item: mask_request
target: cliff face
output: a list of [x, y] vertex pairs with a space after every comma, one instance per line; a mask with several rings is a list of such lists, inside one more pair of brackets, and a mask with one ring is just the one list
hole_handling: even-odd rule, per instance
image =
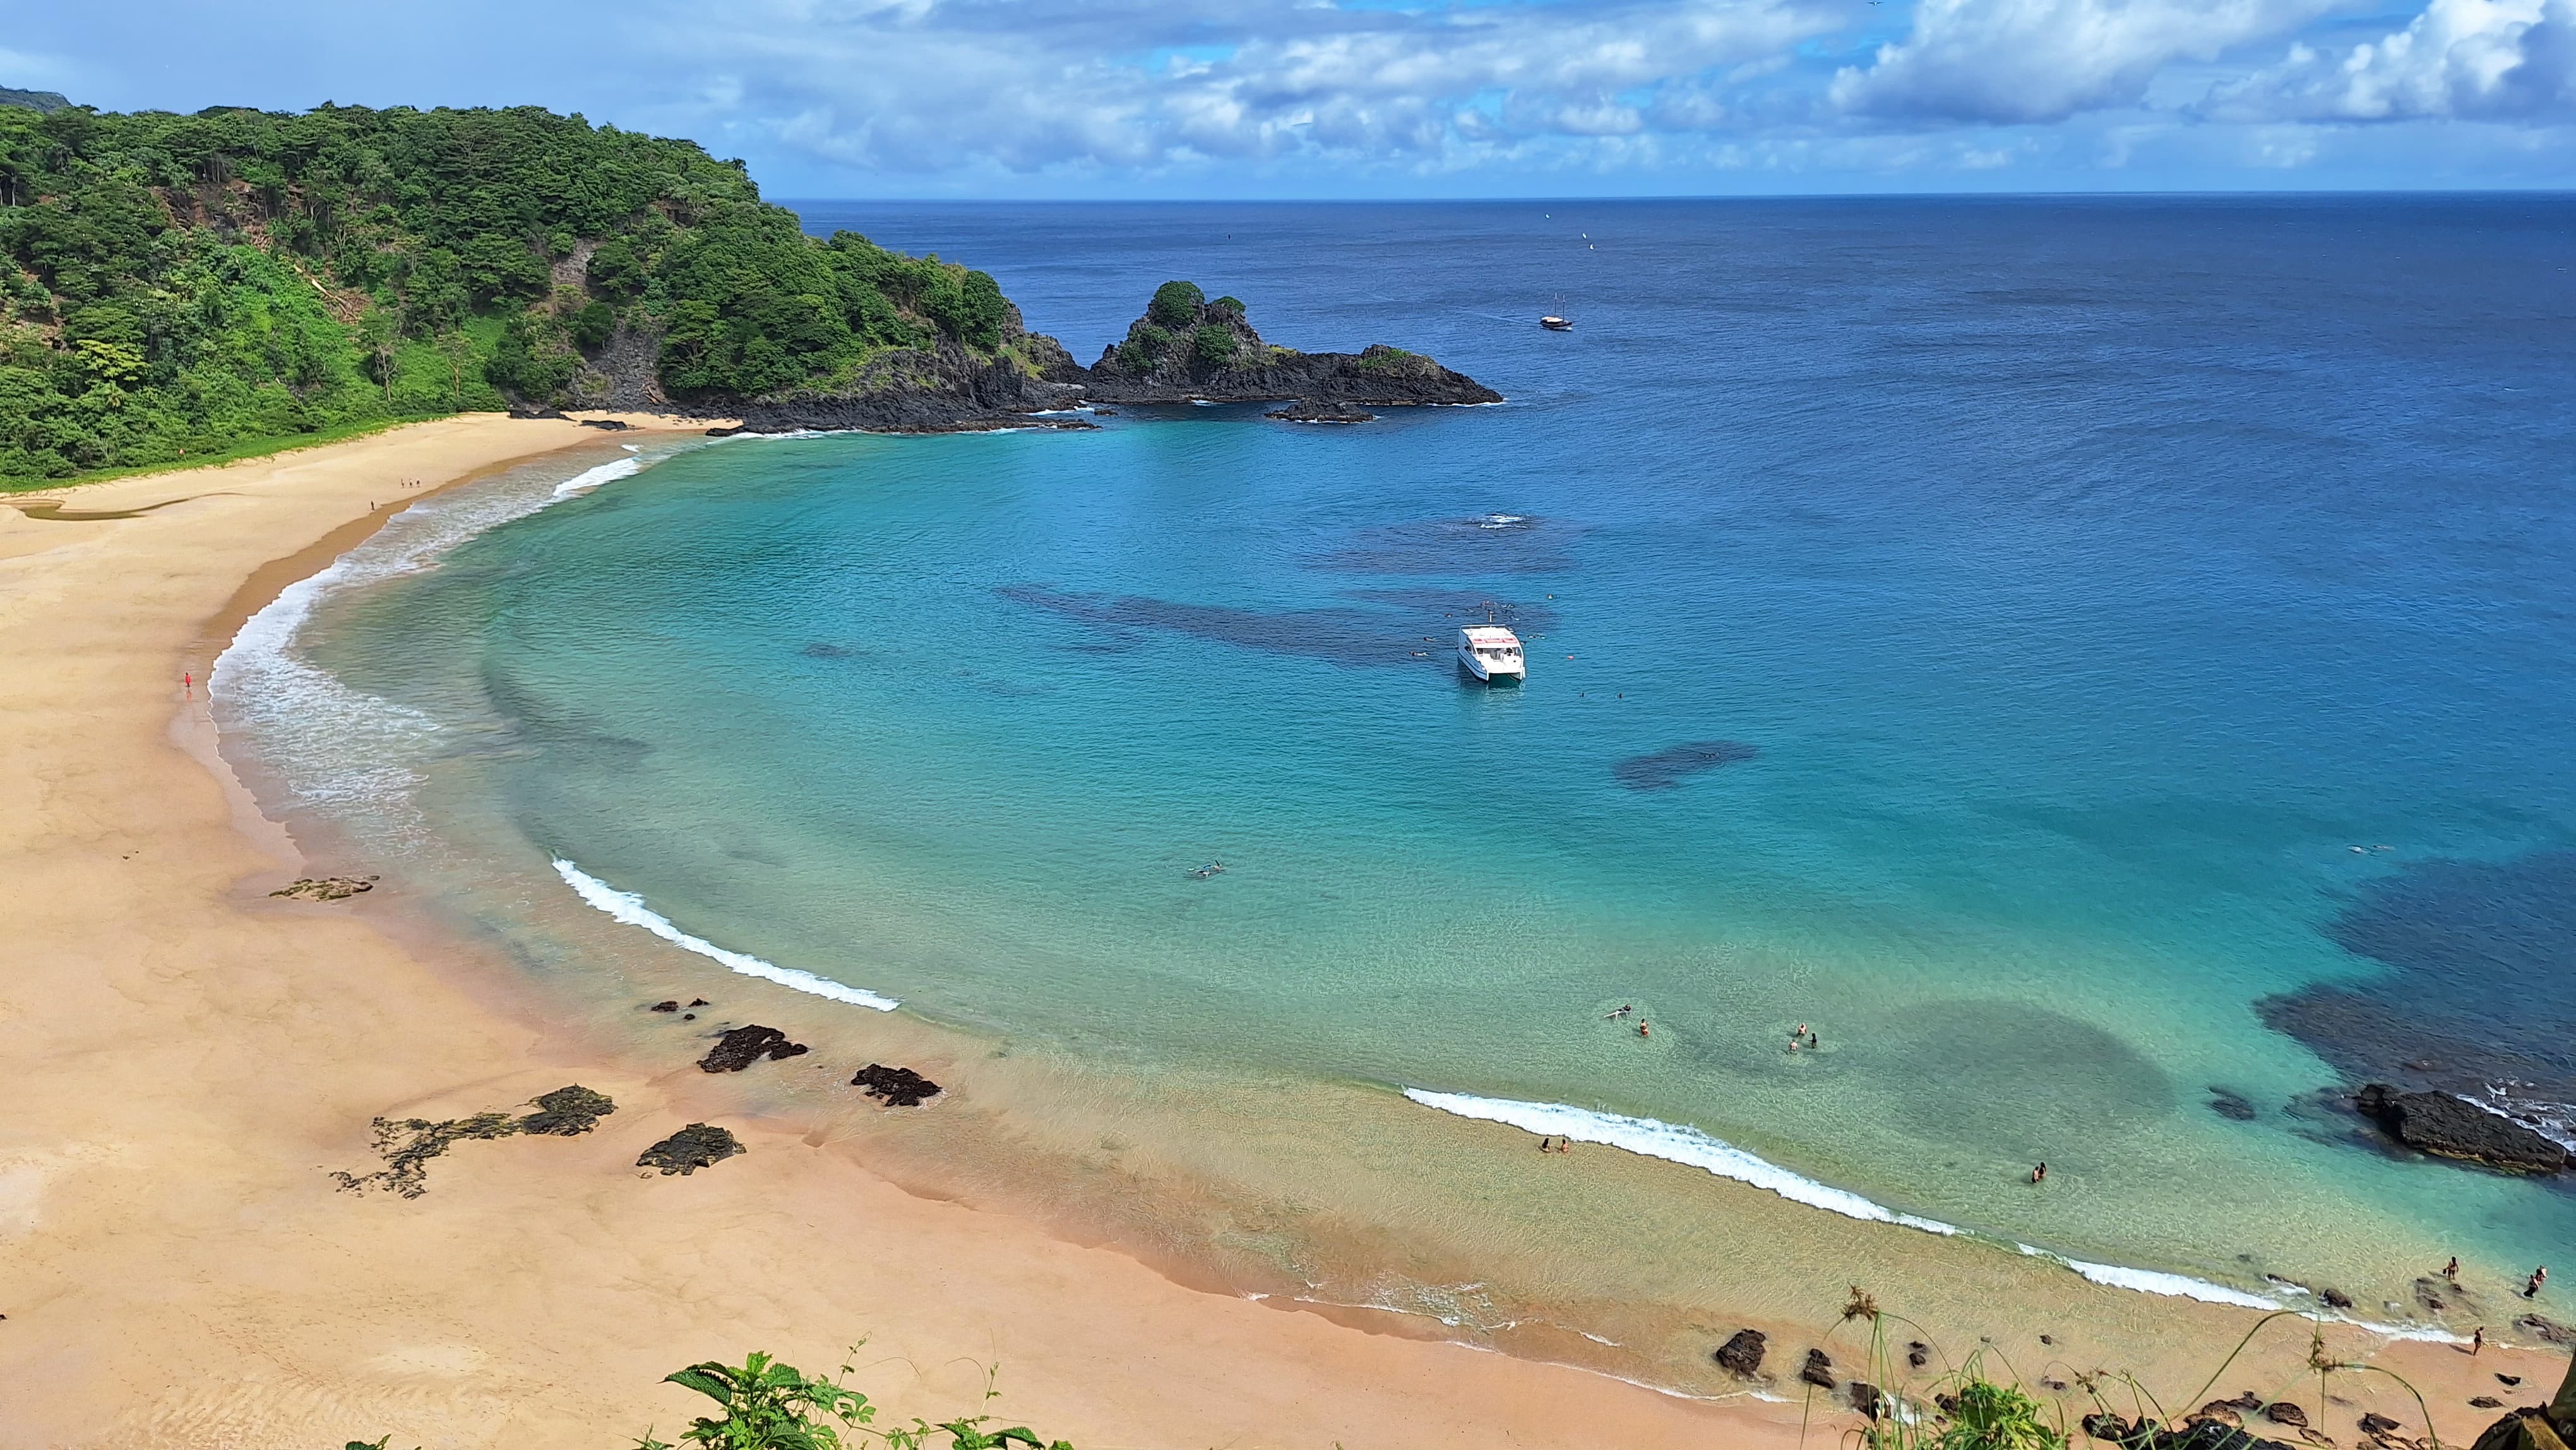
[[675, 403], [658, 382], [656, 338], [621, 330], [591, 360], [577, 406], [737, 416], [747, 432], [860, 429], [887, 432], [941, 432], [1028, 425], [1032, 413], [1076, 407], [1084, 400], [1077, 380], [1084, 372], [1055, 338], [1027, 332], [1015, 305], [1006, 311], [999, 346], [985, 354], [944, 336], [932, 347], [887, 350], [870, 357], [853, 376], [825, 388], [799, 388], [754, 398], [698, 397]]

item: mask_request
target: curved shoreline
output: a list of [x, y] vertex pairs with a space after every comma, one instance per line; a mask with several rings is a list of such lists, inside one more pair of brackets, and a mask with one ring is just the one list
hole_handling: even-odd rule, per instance
[[[1617, 1148], [1627, 1153], [1696, 1168], [1847, 1219], [1899, 1227], [2045, 1261], [2105, 1288], [2263, 1312], [2291, 1307], [2285, 1301], [2178, 1272], [2088, 1261], [1988, 1232], [1892, 1209], [1851, 1190], [1814, 1180], [1688, 1126], [1553, 1103], [1482, 1097], [1393, 1084], [1405, 1099], [1447, 1114]], [[553, 485], [543, 499], [494, 512], [466, 529], [447, 533], [355, 580], [344, 575], [351, 553], [281, 591], [276, 602], [246, 621], [236, 647], [283, 606], [261, 646], [280, 657], [322, 594], [335, 586], [366, 582], [422, 564], [488, 530], [647, 469], [661, 459], [632, 456], [592, 467]], [[640, 893], [623, 891], [559, 855], [550, 860], [555, 874], [584, 903], [621, 924], [638, 927], [684, 951], [715, 961], [731, 971], [834, 1002], [892, 1013], [901, 1003], [876, 992], [742, 953], [691, 934], [651, 907]], [[2331, 1312], [2324, 1317], [2386, 1340], [2466, 1344], [2466, 1337], [2437, 1328], [2386, 1324]], [[1410, 1314], [1410, 1310], [1297, 1296], [1310, 1305]], [[1687, 1391], [1612, 1375], [1622, 1381], [1693, 1399]], [[793, 434], [735, 433], [728, 438], [827, 436], [810, 431]]]
[[[335, 560], [389, 476], [455, 481], [592, 438], [567, 425], [468, 418], [222, 471], [228, 495], [117, 522], [1, 521], [0, 670], [20, 720], [0, 751], [0, 858], [19, 885], [14, 971], [0, 981], [0, 1023], [21, 1095], [0, 1149], [9, 1188], [0, 1369], [51, 1388], [19, 1423], [39, 1444], [280, 1444], [390, 1432], [422, 1442], [568, 1449], [689, 1412], [660, 1375], [693, 1359], [763, 1347], [810, 1366], [868, 1334], [864, 1383], [893, 1413], [951, 1414], [983, 1393], [982, 1363], [1001, 1363], [1005, 1414], [1085, 1444], [1555, 1443], [1569, 1424], [1623, 1443], [1789, 1445], [1799, 1438], [1796, 1405], [1689, 1405], [1588, 1371], [1381, 1332], [1188, 1287], [1117, 1247], [1086, 1247], [1029, 1220], [918, 1196], [682, 1071], [639, 1072], [562, 1029], [476, 997], [460, 977], [474, 952], [388, 935], [380, 903], [270, 902], [289, 865], [237, 827], [217, 778], [169, 741], [170, 720], [204, 718], [172, 685], [257, 577], [337, 543], [299, 579]], [[352, 1198], [331, 1189], [324, 1169], [368, 1164], [366, 1118], [486, 1111], [576, 1078], [615, 1097], [620, 1111], [584, 1138], [469, 1145], [437, 1165], [425, 1199]], [[634, 1152], [690, 1116], [726, 1121], [754, 1151], [694, 1179], [635, 1178]], [[209, 475], [169, 474], [91, 486], [109, 506], [166, 501]], [[2205, 1306], [2164, 1324], [2199, 1341], [2242, 1329], [2242, 1313]], [[2418, 1382], [2466, 1383], [2466, 1358], [2405, 1359]], [[2502, 1351], [2481, 1366], [2542, 1372], [2542, 1358]], [[2475, 1427], [2454, 1409], [2442, 1433]]]

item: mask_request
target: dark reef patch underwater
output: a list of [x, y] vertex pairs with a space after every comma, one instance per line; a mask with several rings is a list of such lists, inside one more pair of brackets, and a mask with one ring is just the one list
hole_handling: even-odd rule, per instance
[[2412, 862], [2361, 888], [2355, 900], [2322, 928], [2344, 950], [2390, 969], [2359, 981], [2315, 984], [2256, 1004], [2265, 1023], [2302, 1041], [2352, 1081], [2387, 1080], [2472, 1095], [2565, 1138], [2576, 1119], [2576, 850], [2544, 850], [2492, 861], [2437, 858]]
[[1620, 784], [1633, 791], [1672, 790], [1690, 776], [1756, 758], [1760, 754], [1755, 746], [1723, 739], [1681, 743], [1658, 751], [1619, 760], [1611, 769]]

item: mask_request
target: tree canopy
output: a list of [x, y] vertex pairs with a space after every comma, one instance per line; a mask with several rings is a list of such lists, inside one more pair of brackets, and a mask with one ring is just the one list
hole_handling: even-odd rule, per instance
[[1001, 345], [1009, 307], [990, 275], [887, 251], [855, 233], [807, 238], [793, 213], [765, 203], [740, 162], [716, 160], [693, 142], [644, 136], [533, 108], [428, 111], [327, 106], [302, 114], [217, 108], [192, 115], [0, 108], [0, 481], [172, 462], [327, 429], [501, 405], [508, 396], [567, 403], [605, 394], [604, 354], [640, 347], [670, 397], [692, 403], [830, 388], [883, 349], [955, 345], [986, 353]]

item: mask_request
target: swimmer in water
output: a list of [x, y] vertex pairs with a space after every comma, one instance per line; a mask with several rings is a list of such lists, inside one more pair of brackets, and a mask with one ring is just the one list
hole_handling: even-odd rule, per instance
[[2044, 1161], [2037, 1164], [2031, 1172], [2030, 1183], [2037, 1184], [2043, 1182], [2047, 1175], [2047, 1166]]
[[1640, 1019], [1638, 1026], [1638, 1034], [1642, 1037], [1646, 1037], [1650, 1036], [1649, 1026], [1645, 1020]]

